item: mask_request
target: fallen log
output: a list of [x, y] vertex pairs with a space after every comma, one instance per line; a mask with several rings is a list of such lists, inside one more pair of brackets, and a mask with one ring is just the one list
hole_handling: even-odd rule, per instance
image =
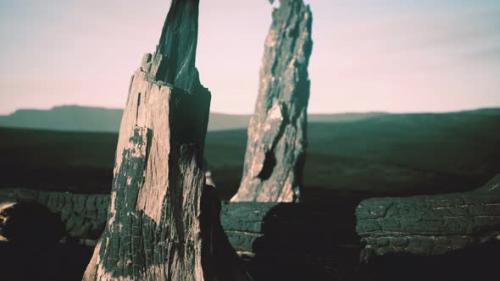
[[362, 259], [367, 260], [374, 256], [382, 256], [388, 254], [439, 255], [452, 251], [478, 245], [500, 239], [500, 173], [482, 187], [471, 192], [426, 196], [420, 196], [389, 198], [373, 198], [362, 201], [356, 209], [357, 224], [356, 230], [365, 246], [362, 252]]
[[36, 202], [46, 207], [52, 212], [58, 214], [65, 226], [65, 236], [72, 239], [95, 240], [99, 238], [104, 228], [106, 221], [110, 199], [110, 194], [77, 194], [66, 192], [50, 192], [25, 189], [0, 189], [0, 204], [4, 204], [18, 202]]

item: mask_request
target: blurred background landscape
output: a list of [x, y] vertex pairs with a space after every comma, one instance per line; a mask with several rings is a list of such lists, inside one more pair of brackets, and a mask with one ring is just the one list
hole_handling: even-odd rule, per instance
[[[490, 108], [460, 112], [438, 113], [391, 114], [379, 112], [343, 114], [310, 114], [309, 119], [309, 144], [305, 170], [305, 181], [304, 196], [330, 191], [337, 193], [358, 193], [366, 196], [428, 194], [470, 190], [478, 187], [500, 171], [500, 108]], [[81, 193], [106, 193], [110, 191], [113, 163], [121, 110], [75, 106], [62, 106], [47, 110], [20, 110], [10, 115], [0, 117], [0, 170], [0, 187], [69, 191]], [[222, 199], [227, 200], [236, 190], [239, 184], [246, 144], [246, 127], [250, 116], [212, 113], [210, 117], [209, 131], [206, 142], [205, 156]]]

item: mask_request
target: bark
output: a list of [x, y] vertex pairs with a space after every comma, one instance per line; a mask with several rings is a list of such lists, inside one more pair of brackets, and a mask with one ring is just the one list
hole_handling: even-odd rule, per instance
[[299, 201], [302, 178], [302, 171], [305, 159], [307, 111], [310, 83], [308, 76], [308, 63], [312, 48], [311, 30], [312, 20], [312, 14], [308, 5], [304, 5], [303, 0], [281, 0], [278, 8], [273, 10], [271, 27], [266, 40], [262, 67], [260, 71], [260, 83], [259, 92], [254, 114], [251, 118], [248, 130], [248, 141], [245, 158], [243, 176], [238, 192], [230, 201], [288, 202]]
[[9, 203], [22, 202], [34, 202], [46, 207], [50, 211], [59, 216], [65, 228], [64, 235], [70, 239], [93, 240], [98, 239], [102, 233], [106, 222], [110, 196], [109, 194], [75, 194], [67, 192], [52, 192], [24, 189], [2, 189], [0, 192], [0, 207]]
[[[195, 62], [197, 34], [198, 0], [173, 1], [171, 5], [156, 52], [145, 56], [141, 66], [132, 77], [127, 104], [123, 113], [117, 148], [111, 197], [107, 222], [84, 276], [83, 280], [242, 280], [247, 277], [238, 269], [235, 259], [222, 260], [221, 256], [234, 258], [230, 247], [214, 249], [214, 242], [225, 239], [218, 221], [216, 196], [205, 196], [206, 190], [203, 169], [203, 149], [208, 120], [210, 93], [199, 82]], [[219, 263], [229, 264], [233, 270], [220, 271]]]
[[417, 196], [402, 198], [372, 198], [361, 202], [356, 210], [357, 222], [357, 231], [365, 245], [362, 256], [365, 260], [375, 256], [398, 253], [421, 255], [439, 255], [447, 252], [481, 244], [500, 239], [500, 175], [498, 175], [484, 186], [472, 192], [457, 193], [429, 196]]

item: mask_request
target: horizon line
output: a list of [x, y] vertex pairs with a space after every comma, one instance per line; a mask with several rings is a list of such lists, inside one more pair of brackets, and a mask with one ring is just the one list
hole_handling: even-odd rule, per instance
[[[418, 111], [414, 110], [404, 111], [376, 110], [368, 110], [364, 111], [360, 110], [340, 111], [322, 112], [307, 112], [308, 115], [322, 115], [345, 114], [433, 114], [454, 113], [476, 111], [483, 110], [500, 109], [500, 105], [495, 105], [491, 106], [477, 107], [466, 108], [447, 110], [434, 110], [424, 111], [426, 110]], [[75, 107], [88, 108], [110, 110], [123, 110], [123, 108], [115, 107], [110, 107], [99, 105], [91, 105], [69, 104], [63, 104], [59, 105], [55, 105], [50, 107], [34, 107], [18, 108], [14, 110], [7, 113], [0, 113], [0, 116], [4, 117], [12, 115], [19, 111], [37, 110], [38, 111], [49, 111], [53, 110], [57, 108], [68, 107]], [[239, 113], [225, 112], [213, 110], [210, 110], [210, 113], [238, 116], [249, 116], [253, 115], [253, 112], [245, 113]]]

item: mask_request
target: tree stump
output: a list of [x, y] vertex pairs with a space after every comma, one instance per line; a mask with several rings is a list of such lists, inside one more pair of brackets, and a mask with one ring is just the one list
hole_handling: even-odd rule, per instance
[[281, 0], [278, 8], [273, 10], [271, 27], [266, 40], [262, 67], [260, 71], [260, 83], [259, 92], [254, 114], [251, 118], [248, 130], [248, 141], [245, 158], [243, 176], [238, 192], [230, 201], [287, 202], [294, 202], [299, 201], [303, 167], [305, 159], [307, 112], [310, 84], [307, 70], [312, 47], [311, 31], [312, 15], [309, 6], [304, 4], [302, 0]]
[[145, 56], [141, 66], [132, 77], [127, 104], [123, 113], [116, 153], [113, 183], [107, 223], [83, 278], [89, 280], [246, 280], [246, 275], [238, 267], [236, 256], [225, 237], [218, 220], [219, 201], [205, 185], [203, 166], [203, 150], [209, 114], [210, 92], [200, 84], [195, 64], [198, 15], [198, 0], [174, 0], [171, 5], [156, 52]]

